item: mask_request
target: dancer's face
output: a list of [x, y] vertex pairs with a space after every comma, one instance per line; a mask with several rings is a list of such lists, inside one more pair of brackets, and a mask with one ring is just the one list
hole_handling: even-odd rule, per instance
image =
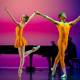
[[66, 18], [62, 16], [60, 18], [61, 21], [66, 21]]
[[60, 20], [62, 21], [66, 21], [67, 16], [66, 15], [65, 13], [61, 13], [59, 16]]

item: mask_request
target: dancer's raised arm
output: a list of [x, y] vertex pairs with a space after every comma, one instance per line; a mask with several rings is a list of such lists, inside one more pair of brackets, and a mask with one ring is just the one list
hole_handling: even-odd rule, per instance
[[45, 18], [51, 22], [55, 24], [58, 24], [58, 21], [55, 20], [48, 16], [43, 14], [38, 11], [35, 11], [35, 13]]
[[13, 18], [13, 16], [7, 8], [5, 8], [5, 10], [9, 16], [10, 16], [14, 23], [19, 24], [16, 20], [14, 16]]
[[28, 21], [32, 21], [30, 20], [36, 15], [35, 12], [33, 12], [26, 23], [26, 24], [30, 22]]
[[71, 25], [74, 25], [78, 22], [80, 21], [80, 17], [79, 15], [76, 19], [68, 23]]

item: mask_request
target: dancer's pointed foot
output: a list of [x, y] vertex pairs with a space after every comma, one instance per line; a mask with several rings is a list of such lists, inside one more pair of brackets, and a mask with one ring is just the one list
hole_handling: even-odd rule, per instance
[[32, 48], [32, 50], [27, 51], [24, 56], [25, 57], [36, 51], [40, 48], [40, 45], [37, 46]]
[[67, 76], [68, 75], [64, 74], [60, 77], [63, 78], [67, 78]]
[[55, 73], [56, 69], [52, 68], [51, 67], [52, 75], [53, 76], [55, 76]]
[[22, 72], [22, 68], [19, 68], [18, 71], [18, 77], [21, 78]]
[[34, 52], [38, 50], [39, 50], [40, 46], [41, 45], [37, 45], [39, 46], [33, 47], [32, 51]]
[[52, 76], [55, 76], [55, 71], [52, 71]]
[[51, 71], [53, 71], [53, 68], [51, 68]]

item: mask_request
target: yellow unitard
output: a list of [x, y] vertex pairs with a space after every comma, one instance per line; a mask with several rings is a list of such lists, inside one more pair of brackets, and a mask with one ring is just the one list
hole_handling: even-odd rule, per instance
[[65, 51], [67, 47], [68, 41], [68, 37], [70, 29], [70, 27], [69, 23], [65, 22], [67, 23], [61, 22], [59, 22], [57, 26], [59, 33], [58, 45], [58, 49], [59, 51], [57, 56], [56, 56], [54, 64], [58, 64], [59, 60], [60, 62], [62, 70], [64, 67], [65, 69], [65, 62], [64, 64], [65, 56]]

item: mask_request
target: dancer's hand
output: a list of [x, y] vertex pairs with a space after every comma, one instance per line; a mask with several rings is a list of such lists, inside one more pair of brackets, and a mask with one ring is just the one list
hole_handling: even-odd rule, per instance
[[11, 13], [7, 7], [4, 7], [4, 9], [13, 21], [15, 24], [19, 25], [19, 22], [16, 21], [16, 19]]
[[36, 14], [40, 15], [41, 13], [39, 11], [35, 11]]

